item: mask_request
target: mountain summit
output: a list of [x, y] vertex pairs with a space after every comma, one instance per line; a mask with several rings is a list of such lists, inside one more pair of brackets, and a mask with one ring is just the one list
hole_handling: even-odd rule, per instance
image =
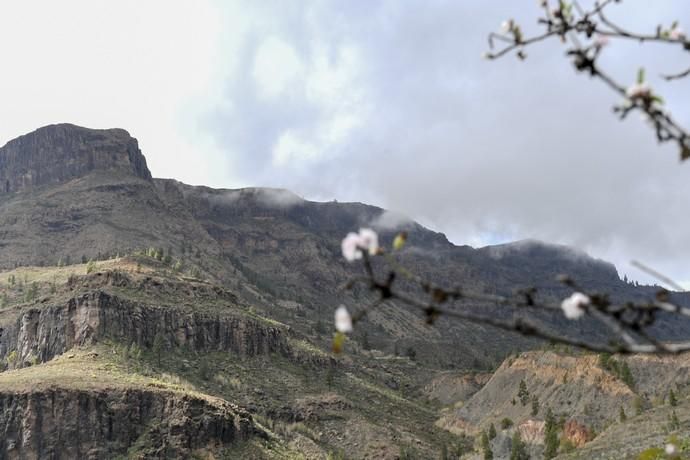
[[122, 129], [97, 130], [85, 128], [70, 124], [57, 124], [40, 128], [35, 131], [12, 140], [0, 149], [0, 185], [5, 193], [25, 190], [44, 185], [62, 183], [82, 176], [94, 170], [119, 170], [128, 172], [147, 180], [151, 180], [151, 174], [147, 166], [145, 158], [139, 149], [137, 140]]

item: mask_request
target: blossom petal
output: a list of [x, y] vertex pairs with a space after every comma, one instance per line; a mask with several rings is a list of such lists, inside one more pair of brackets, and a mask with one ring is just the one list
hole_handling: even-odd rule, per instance
[[335, 314], [335, 327], [338, 332], [343, 333], [347, 333], [352, 332], [353, 328], [352, 322], [352, 318], [350, 314], [345, 306], [341, 305], [336, 309]]

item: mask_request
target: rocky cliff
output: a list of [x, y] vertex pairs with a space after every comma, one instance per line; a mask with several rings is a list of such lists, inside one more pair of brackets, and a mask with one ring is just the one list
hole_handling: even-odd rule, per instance
[[13, 140], [0, 149], [0, 188], [4, 193], [21, 191], [48, 184], [58, 184], [84, 175], [95, 170], [111, 171], [116, 170], [125, 171], [143, 179], [151, 180], [151, 175], [147, 167], [145, 158], [139, 150], [137, 140], [131, 137], [125, 130], [119, 129], [98, 130], [88, 129], [68, 124], [60, 124], [47, 126]]
[[137, 453], [133, 458], [187, 458], [197, 449], [226, 445], [245, 440], [256, 433], [248, 413], [222, 400], [208, 400], [188, 395], [169, 392], [131, 388], [127, 389], [77, 390], [67, 388], [52, 388], [33, 391], [19, 392], [0, 391], [0, 459], [109, 459], [125, 454], [138, 442], [151, 446]]
[[[230, 352], [242, 358], [276, 353], [293, 360], [306, 363], [329, 364], [329, 358], [306, 353], [290, 343], [299, 343], [289, 327], [249, 314], [237, 305], [237, 299], [230, 293], [219, 288], [201, 284], [177, 285], [143, 276], [137, 281], [120, 272], [107, 272], [81, 278], [72, 276], [67, 286], [67, 294], [73, 289], [78, 290], [63, 303], [43, 305], [21, 306], [0, 312], [0, 361], [13, 352], [13, 367], [18, 368], [38, 362], [46, 362], [70, 349], [94, 344], [106, 339], [150, 349], [159, 334], [166, 348], [184, 347], [193, 352]], [[156, 305], [128, 298], [126, 287], [154, 290], [154, 285], [163, 290], [185, 289], [192, 299], [177, 291], [176, 304], [167, 304], [164, 300]], [[201, 308], [205, 302], [218, 302], [221, 306], [213, 310]], [[114, 286], [120, 289], [118, 294], [109, 289]], [[190, 308], [189, 304], [195, 301], [197, 306]], [[86, 292], [78, 291], [87, 286]], [[159, 292], [159, 299], [165, 295]]]

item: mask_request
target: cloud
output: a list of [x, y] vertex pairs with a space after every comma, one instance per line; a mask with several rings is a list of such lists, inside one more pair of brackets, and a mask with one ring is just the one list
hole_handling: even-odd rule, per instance
[[[526, 62], [509, 57], [491, 63], [481, 59], [487, 33], [511, 16], [530, 34], [538, 7], [506, 0], [493, 2], [433, 0], [426, 2], [315, 1], [298, 3], [206, 0], [190, 4], [173, 1], [98, 3], [76, 0], [67, 4], [34, 6], [21, 1], [0, 6], [0, 55], [4, 56], [0, 136], [5, 141], [49, 123], [68, 122], [95, 127], [123, 127], [138, 138], [154, 176], [226, 188], [266, 186], [288, 189], [309, 199], [366, 202], [395, 210], [449, 236], [455, 243], [479, 246], [528, 238], [575, 246], [597, 257], [615, 261], [621, 272], [637, 278], [627, 261], [636, 258], [681, 281], [690, 279], [684, 248], [690, 247], [690, 165], [679, 165], [674, 148], [657, 146], [648, 128], [634, 117], [621, 123], [609, 111], [618, 98], [599, 83], [573, 71], [558, 40], [529, 48]], [[614, 41], [604, 51], [604, 65], [619, 81], [632, 83], [641, 64], [680, 122], [690, 127], [689, 90], [685, 82], [663, 83], [657, 73], [683, 70], [682, 52], [667, 47]], [[630, 28], [653, 31], [655, 26], [690, 16], [690, 6], [682, 2], [631, 2], [612, 6], [612, 16]]]
[[[300, 63], [300, 75], [281, 97], [266, 101], [255, 87], [249, 64], [227, 80], [225, 99], [232, 101], [233, 110], [215, 112], [215, 139], [233, 154], [240, 176], [251, 182], [288, 188], [308, 198], [366, 202], [398, 210], [449, 236], [456, 243], [484, 244], [529, 238], [571, 245], [618, 264], [621, 271], [636, 276], [627, 263], [630, 258], [640, 258], [683, 280], [690, 276], [680, 248], [690, 247], [690, 186], [688, 165], [679, 166], [675, 149], [657, 146], [649, 129], [634, 117], [621, 123], [609, 111], [618, 98], [601, 84], [575, 72], [563, 55], [564, 47], [556, 40], [529, 49], [526, 63], [510, 57], [490, 63], [479, 58], [486, 47], [486, 32], [497, 29], [504, 18], [513, 17], [531, 31], [537, 11], [508, 1], [490, 5], [477, 0], [466, 2], [429, 1], [423, 5], [394, 2], [308, 2], [298, 9], [275, 2], [260, 15], [272, 25], [260, 33], [269, 36], [277, 35], [295, 52]], [[617, 80], [633, 83], [639, 64], [660, 71], [680, 70], [668, 66], [680, 56], [678, 50], [614, 41], [604, 52], [604, 63]], [[688, 15], [690, 6], [667, 3], [650, 8], [645, 3], [614, 4], [614, 16], [630, 27], [648, 29]], [[661, 88], [677, 118], [690, 126], [690, 110], [681, 103], [689, 96], [686, 86], [665, 84], [650, 70], [653, 85]], [[246, 40], [242, 53], [248, 64], [262, 49], [256, 41]]]
[[414, 221], [408, 217], [400, 213], [393, 211], [385, 210], [368, 224], [375, 229], [382, 230], [400, 230], [408, 228], [412, 225]]
[[202, 193], [202, 197], [207, 200], [214, 206], [232, 206], [241, 201], [245, 203], [255, 202], [266, 207], [279, 208], [288, 208], [305, 202], [302, 198], [292, 192], [287, 190], [267, 188], [244, 188], [233, 190], [220, 190]]

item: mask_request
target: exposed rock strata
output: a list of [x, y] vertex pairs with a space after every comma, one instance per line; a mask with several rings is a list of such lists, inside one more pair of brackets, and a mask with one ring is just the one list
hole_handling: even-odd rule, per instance
[[4, 326], [0, 327], [0, 360], [16, 350], [16, 368], [36, 362], [45, 362], [73, 347], [88, 345], [106, 338], [113, 339], [125, 344], [133, 343], [146, 348], [151, 347], [157, 334], [162, 334], [167, 346], [186, 347], [195, 352], [221, 351], [232, 352], [244, 357], [277, 353], [298, 361], [320, 362], [321, 358], [304, 353], [290, 347], [290, 329], [238, 314], [189, 311], [168, 307], [159, 307], [144, 305], [99, 290], [80, 295], [71, 299], [64, 305], [27, 308], [16, 311], [14, 320], [8, 320], [9, 312], [5, 312]]
[[27, 190], [41, 185], [62, 183], [95, 170], [122, 170], [144, 179], [151, 180], [151, 175], [147, 167], [145, 158], [139, 149], [137, 141], [123, 129], [94, 130], [67, 124], [47, 126], [13, 140], [0, 149], [0, 191], [5, 193]]
[[139, 453], [137, 458], [188, 458], [195, 449], [226, 446], [234, 442], [247, 439], [257, 432], [248, 413], [231, 404], [221, 400], [208, 400], [188, 395], [166, 392], [136, 389], [116, 390], [79, 390], [55, 388], [21, 393], [0, 392], [0, 459], [108, 459], [124, 454], [137, 443], [156, 447]]

